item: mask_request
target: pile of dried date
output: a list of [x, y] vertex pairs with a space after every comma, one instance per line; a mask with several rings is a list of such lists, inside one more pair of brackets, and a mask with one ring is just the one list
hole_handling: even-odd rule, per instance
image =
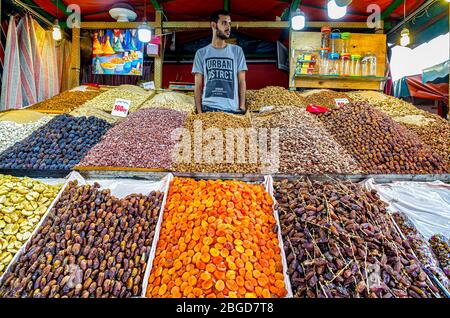
[[99, 190], [99, 184], [80, 186], [75, 181], [70, 183], [50, 212], [49, 216], [28, 243], [23, 253], [5, 274], [0, 284], [0, 297], [69, 298], [132, 297], [141, 295], [142, 284], [163, 196], [162, 192], [154, 191], [148, 195], [133, 194], [121, 199], [111, 196], [109, 189]]
[[375, 191], [367, 191], [360, 185], [349, 182], [312, 182], [308, 179], [302, 179], [292, 182], [285, 180], [273, 183], [280, 216], [281, 228], [288, 265], [288, 272], [295, 297], [366, 297], [375, 298], [410, 297], [425, 298], [438, 296], [436, 287], [432, 284], [412, 251], [408, 241], [402, 239], [386, 211], [385, 205]]

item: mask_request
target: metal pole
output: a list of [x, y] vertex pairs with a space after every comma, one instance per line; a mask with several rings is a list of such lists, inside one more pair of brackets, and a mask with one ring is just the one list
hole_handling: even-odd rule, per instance
[[387, 34], [388, 35], [393, 33], [403, 26], [404, 24], [413, 18], [424, 10], [425, 10], [437, 1], [439, 0], [428, 0], [430, 1], [426, 2], [413, 12], [407, 16], [404, 20], [392, 28]]

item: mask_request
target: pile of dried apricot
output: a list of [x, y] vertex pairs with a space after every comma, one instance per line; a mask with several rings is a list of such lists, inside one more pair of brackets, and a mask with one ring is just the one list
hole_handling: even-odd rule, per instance
[[238, 181], [229, 180], [225, 181], [220, 180], [198, 181], [182, 178], [174, 178], [170, 186], [159, 239], [146, 293], [146, 297], [204, 297], [208, 298], [241, 297], [284, 297], [287, 293], [284, 281], [282, 261], [278, 238], [275, 229], [276, 223], [272, 208], [273, 200], [261, 185], [253, 185]]

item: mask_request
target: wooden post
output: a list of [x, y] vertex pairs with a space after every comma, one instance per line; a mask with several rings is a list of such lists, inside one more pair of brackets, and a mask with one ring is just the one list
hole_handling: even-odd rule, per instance
[[80, 85], [80, 29], [78, 28], [73, 28], [72, 31], [71, 63], [70, 72], [70, 88], [72, 88]]
[[[155, 57], [154, 64], [154, 78], [155, 88], [157, 89], [161, 89], [162, 87], [163, 68], [164, 50], [164, 42], [162, 38], [161, 40], [160, 49], [160, 53], [159, 55]], [[163, 33], [162, 24], [162, 11], [158, 10], [155, 13], [156, 22], [157, 26], [155, 32], [156, 35], [160, 35]]]

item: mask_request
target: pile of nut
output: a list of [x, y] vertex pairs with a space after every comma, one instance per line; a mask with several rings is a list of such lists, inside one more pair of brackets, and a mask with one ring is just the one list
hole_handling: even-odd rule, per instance
[[38, 103], [28, 108], [32, 110], [54, 111], [69, 112], [75, 109], [83, 104], [99, 95], [100, 93], [96, 91], [88, 91], [84, 92], [80, 91], [65, 91], [60, 94], [55, 96], [51, 98]]
[[279, 168], [277, 172], [285, 174], [316, 174], [325, 173], [348, 174], [357, 173], [361, 171], [356, 162], [346, 151], [343, 147], [339, 145], [325, 129], [320, 121], [313, 115], [309, 113], [304, 109], [296, 107], [285, 107], [281, 106], [273, 111], [252, 116], [252, 121], [257, 128], [279, 128], [280, 132], [279, 144]]
[[28, 239], [31, 235], [33, 230], [47, 210], [59, 191], [61, 186], [57, 185], [53, 186], [28, 178], [19, 178], [0, 174], [0, 277], [15, 254]]
[[88, 152], [90, 148], [96, 144], [111, 126], [109, 123], [95, 117], [75, 117], [68, 115], [59, 115], [53, 119], [46, 125], [33, 132], [30, 136], [4, 151], [0, 156], [0, 168], [5, 169], [23, 169], [46, 170], [68, 170], [78, 163], [84, 155]]
[[16, 143], [22, 140], [28, 136], [34, 131], [49, 122], [52, 118], [46, 116], [35, 122], [21, 124], [10, 121], [0, 121], [0, 153]]
[[[252, 127], [250, 117], [219, 112], [208, 112], [199, 114], [190, 114], [187, 118], [184, 127], [186, 129], [185, 134], [180, 139], [176, 150], [174, 154], [174, 163], [172, 167], [174, 171], [185, 172], [202, 172], [256, 173], [260, 172], [260, 168], [257, 162], [251, 163], [249, 152], [250, 139], [245, 130]], [[236, 135], [243, 137], [243, 141], [245, 156], [243, 163], [239, 163], [238, 150], [231, 154], [230, 162], [227, 162], [227, 129], [231, 129], [234, 134], [234, 141], [232, 146], [236, 146]], [[239, 143], [234, 149], [238, 149]], [[199, 136], [202, 140], [197, 140]]]
[[335, 99], [340, 98], [345, 98], [352, 102], [352, 100], [349, 95], [345, 93], [324, 89], [319, 90], [314, 90], [308, 91], [304, 93], [299, 94], [305, 101], [305, 105], [309, 105], [312, 104], [321, 106], [326, 107], [330, 109], [334, 109], [337, 107]]
[[441, 267], [444, 272], [450, 280], [450, 240], [444, 236], [439, 234], [436, 234], [431, 237], [429, 241], [431, 247], [438, 259]]
[[302, 179], [291, 182], [284, 180], [274, 184], [276, 201], [278, 201], [282, 235], [294, 297], [328, 298], [343, 297], [360, 297], [381, 298], [403, 297], [426, 298], [436, 296], [438, 291], [421, 268], [420, 263], [414, 256], [408, 241], [402, 239], [386, 211], [385, 204], [375, 191], [367, 191], [360, 185], [349, 182], [314, 182]]
[[292, 106], [301, 107], [305, 106], [303, 98], [296, 93], [288, 90], [282, 87], [274, 86], [268, 86], [264, 88], [257, 90], [251, 90], [247, 91], [246, 98], [246, 102], [248, 110], [254, 111], [258, 110], [263, 107], [268, 106]]
[[176, 141], [171, 135], [176, 129], [182, 127], [186, 117], [186, 113], [168, 109], [140, 109], [125, 120], [117, 124], [106, 133], [101, 142], [92, 148], [79, 164], [81, 166], [99, 166], [130, 167], [149, 168], [170, 169], [172, 164], [172, 153]]
[[70, 183], [38, 231], [31, 239], [25, 250], [4, 276], [0, 288], [0, 297], [68, 298], [77, 297], [85, 298], [94, 297], [132, 297], [141, 295], [143, 280], [163, 196], [161, 192], [153, 192], [148, 195], [132, 194], [123, 199], [119, 199], [110, 195], [110, 190], [99, 190], [99, 184], [80, 186], [75, 182]]
[[349, 104], [321, 115], [319, 117], [327, 129], [335, 138], [356, 160], [363, 169], [370, 173], [395, 174], [421, 174], [444, 173], [448, 171], [448, 165], [443, 158], [434, 152], [420, 141], [417, 135], [397, 123], [383, 113], [373, 108], [363, 101]]
[[419, 233], [414, 225], [405, 214], [398, 212], [393, 213], [393, 218], [400, 229], [407, 239], [411, 247], [422, 264], [431, 271], [448, 290], [450, 290], [450, 281], [449, 279], [440, 267], [440, 264], [430, 246], [424, 237]]
[[158, 94], [152, 98], [148, 100], [142, 105], [141, 109], [152, 108], [165, 108], [185, 112], [194, 112], [195, 108], [194, 98], [190, 96], [180, 93], [174, 92], [163, 92], [165, 93]]

